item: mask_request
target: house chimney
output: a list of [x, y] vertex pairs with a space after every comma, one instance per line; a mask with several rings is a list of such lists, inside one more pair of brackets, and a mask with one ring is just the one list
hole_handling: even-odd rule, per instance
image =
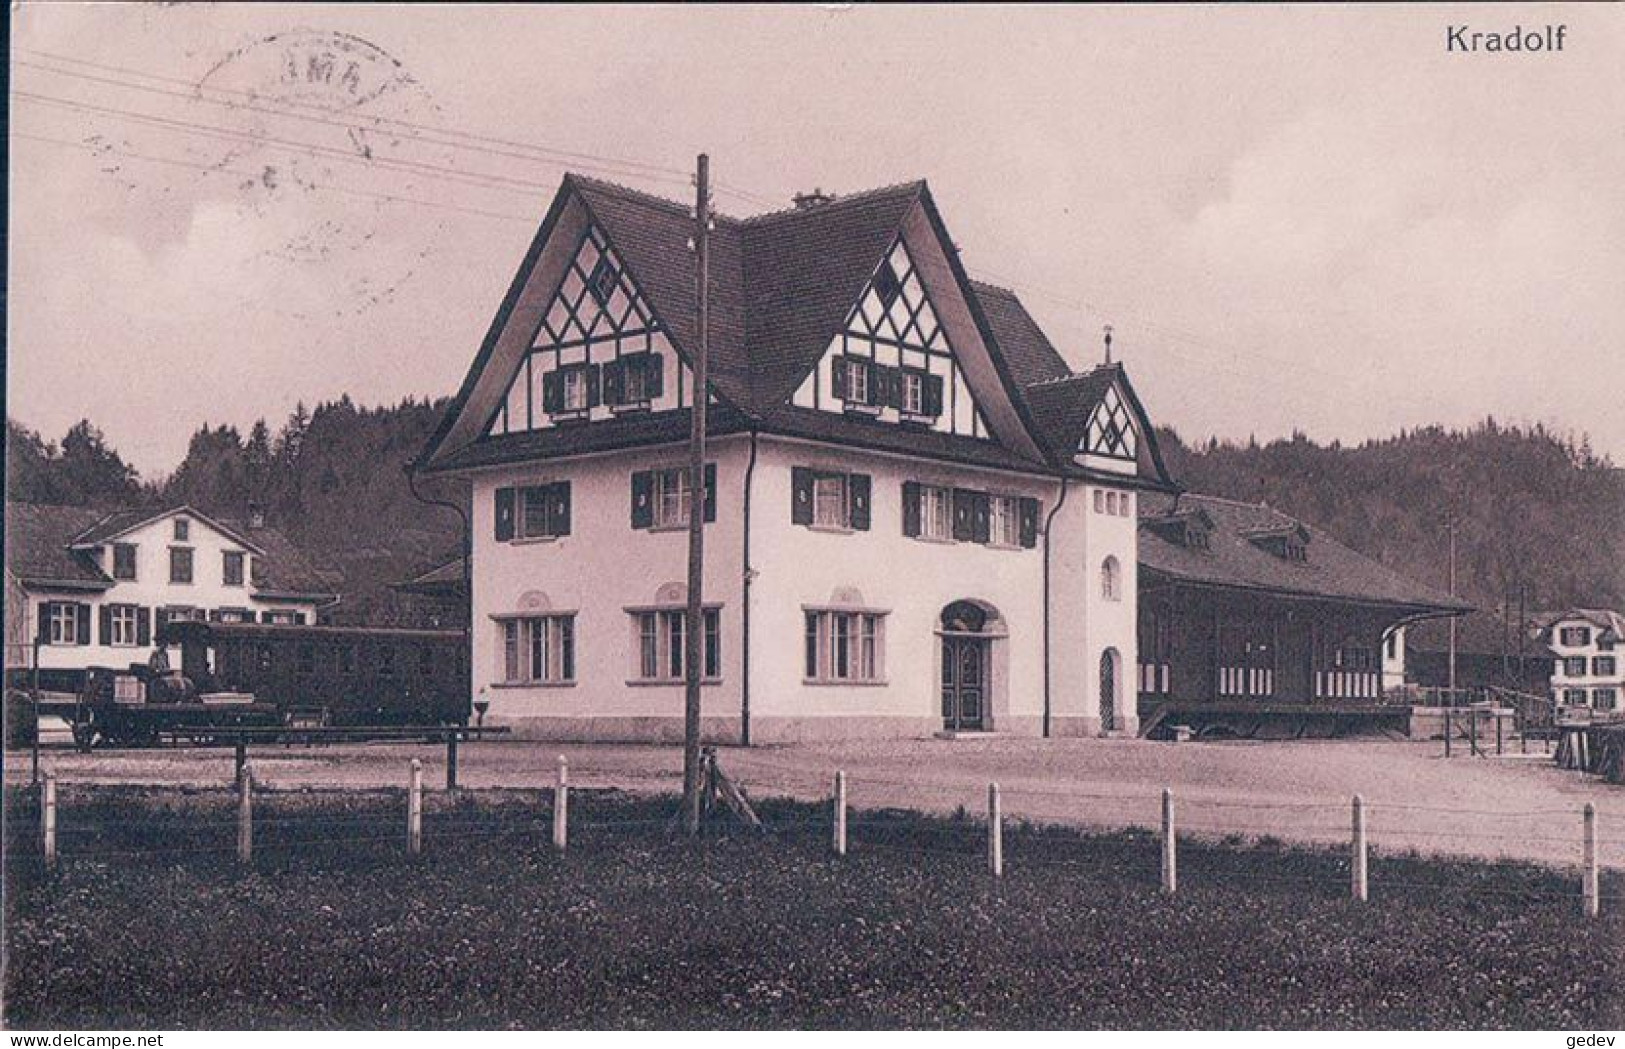
[[831, 202], [835, 199], [835, 195], [826, 193], [819, 188], [815, 188], [811, 193], [798, 193], [793, 196], [793, 203], [796, 210], [809, 210]]
[[251, 529], [260, 529], [264, 528], [266, 523], [265, 514], [263, 507], [255, 503], [250, 503], [248, 509], [248, 527]]
[[1108, 324], [1103, 326], [1103, 336], [1105, 352], [1105, 359], [1104, 363], [1108, 366], [1112, 364], [1112, 355], [1111, 351], [1113, 331], [1112, 325]]

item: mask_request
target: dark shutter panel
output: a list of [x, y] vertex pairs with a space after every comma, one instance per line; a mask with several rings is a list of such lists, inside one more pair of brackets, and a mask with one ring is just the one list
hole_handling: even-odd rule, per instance
[[98, 643], [105, 646], [111, 644], [112, 638], [112, 605], [104, 604], [98, 608]]
[[601, 377], [601, 365], [593, 364], [588, 366], [586, 370], [587, 404], [589, 408], [602, 404]]
[[219, 609], [209, 610], [207, 614], [208, 621], [216, 623], [223, 622], [223, 611]]
[[272, 622], [273, 613], [270, 611], [262, 611], [260, 615], [260, 620], [262, 624], [268, 624]]
[[848, 476], [849, 493], [849, 526], [856, 530], [869, 530], [871, 521], [871, 480], [870, 475], [855, 473]]
[[549, 509], [551, 534], [558, 536], [567, 536], [571, 534], [571, 488], [569, 482], [556, 482], [549, 486]]
[[306, 624], [307, 618], [306, 613], [302, 612], [295, 613], [294, 619], [296, 624], [301, 626]]
[[663, 396], [664, 388], [664, 359], [661, 354], [651, 353], [644, 359], [646, 390], [651, 400], [657, 399]]
[[161, 607], [155, 610], [154, 615], [155, 627], [159, 629], [163, 628], [169, 620], [169, 610]]
[[952, 505], [953, 515], [952, 530], [953, 538], [958, 541], [971, 541], [974, 537], [974, 516], [973, 503], [976, 492], [955, 488], [952, 492]]
[[77, 620], [77, 644], [82, 645], [92, 644], [91, 605], [79, 602], [76, 606]]
[[848, 358], [844, 355], [835, 357], [832, 367], [832, 392], [835, 399], [844, 401], [847, 396], [847, 364]]
[[1025, 548], [1035, 548], [1037, 541], [1037, 533], [1039, 509], [1039, 503], [1036, 498], [1024, 497], [1019, 500], [1020, 526], [1020, 545]]
[[48, 643], [50, 639], [50, 619], [53, 602], [41, 602], [38, 606], [37, 638], [43, 642]]
[[713, 523], [716, 519], [717, 497], [716, 484], [717, 476], [715, 463], [708, 463], [704, 465], [703, 482], [703, 501], [702, 518], [705, 523]]
[[978, 542], [985, 542], [993, 536], [993, 512], [987, 492], [973, 492], [973, 498], [970, 502], [970, 510], [972, 510], [972, 521], [975, 532], [973, 539]]
[[515, 489], [508, 487], [496, 489], [494, 503], [494, 536], [496, 542], [510, 542], [515, 536]]
[[870, 359], [865, 365], [868, 375], [868, 404], [872, 406], [883, 406], [887, 404], [889, 399], [888, 392], [890, 370]]
[[137, 644], [142, 647], [150, 646], [152, 638], [152, 609], [145, 607], [138, 607], [136, 616], [137, 622]]
[[942, 414], [943, 407], [944, 382], [943, 377], [935, 375], [925, 375], [922, 399], [923, 413], [934, 417]]
[[901, 410], [903, 401], [904, 372], [900, 369], [889, 368], [885, 370], [887, 375], [887, 395], [885, 403], [891, 407]]
[[653, 473], [649, 471], [640, 471], [632, 473], [631, 484], [631, 527], [635, 529], [647, 529], [653, 526]]
[[543, 377], [543, 409], [548, 414], [557, 414], [563, 410], [563, 386], [560, 371], [556, 368], [545, 373]]
[[813, 522], [813, 503], [814, 471], [804, 467], [793, 467], [792, 472], [793, 499], [792, 504], [792, 524], [809, 525]]
[[[628, 361], [624, 359], [617, 359], [605, 363], [602, 367], [602, 389], [604, 403], [611, 405], [622, 405], [626, 403], [625, 386], [625, 377]], [[633, 359], [632, 364], [640, 363]]]
[[902, 523], [903, 535], [909, 537], [919, 537], [922, 531], [921, 510], [921, 485], [917, 482], [905, 481], [902, 486]]

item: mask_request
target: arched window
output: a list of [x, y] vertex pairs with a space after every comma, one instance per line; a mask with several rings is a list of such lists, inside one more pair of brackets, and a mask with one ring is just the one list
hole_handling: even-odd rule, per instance
[[1121, 600], [1120, 565], [1115, 556], [1109, 556], [1102, 562], [1100, 577], [1101, 597], [1108, 601], [1117, 601]]

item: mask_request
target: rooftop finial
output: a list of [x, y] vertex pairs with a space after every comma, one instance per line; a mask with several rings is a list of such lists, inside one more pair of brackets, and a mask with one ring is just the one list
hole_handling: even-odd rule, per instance
[[1112, 364], [1112, 354], [1111, 349], [1112, 345], [1113, 329], [1112, 325], [1108, 324], [1103, 326], [1105, 354], [1105, 364], [1108, 365]]

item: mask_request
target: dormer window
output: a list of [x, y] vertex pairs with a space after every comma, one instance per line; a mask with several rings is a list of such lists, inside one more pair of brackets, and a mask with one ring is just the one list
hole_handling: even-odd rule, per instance
[[1301, 526], [1287, 526], [1258, 529], [1244, 534], [1253, 544], [1279, 558], [1296, 563], [1303, 563], [1307, 561], [1307, 546], [1310, 537], [1306, 529]]
[[1127, 408], [1114, 385], [1108, 388], [1091, 417], [1084, 443], [1084, 452], [1133, 461], [1137, 454], [1137, 436]]

